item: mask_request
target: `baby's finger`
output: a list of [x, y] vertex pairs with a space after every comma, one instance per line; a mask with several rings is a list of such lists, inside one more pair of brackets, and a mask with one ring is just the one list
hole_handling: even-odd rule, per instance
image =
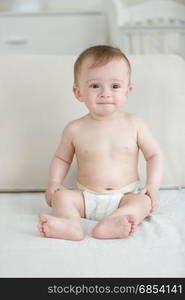
[[150, 212], [153, 212], [154, 211], [154, 207], [151, 201], [151, 207]]
[[146, 190], [147, 191], [145, 188], [141, 190], [140, 193], [142, 194], [146, 194]]
[[159, 205], [158, 201], [155, 201], [153, 205], [154, 210], [156, 210], [159, 206]]
[[159, 202], [154, 200], [152, 204], [152, 211], [156, 210], [159, 206]]
[[151, 190], [150, 191], [149, 190], [147, 194], [151, 199], [152, 211], [153, 211], [158, 207], [159, 201], [159, 194], [157, 193], [155, 192], [157, 191]]

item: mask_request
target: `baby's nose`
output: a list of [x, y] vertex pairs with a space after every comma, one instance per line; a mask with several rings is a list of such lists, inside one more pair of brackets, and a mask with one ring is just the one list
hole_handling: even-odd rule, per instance
[[101, 95], [99, 96], [104, 97], [110, 97], [110, 89], [106, 87], [103, 87], [101, 90]]

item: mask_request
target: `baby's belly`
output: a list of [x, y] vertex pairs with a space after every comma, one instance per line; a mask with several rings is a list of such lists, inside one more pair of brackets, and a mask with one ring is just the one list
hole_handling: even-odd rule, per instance
[[82, 164], [77, 173], [77, 181], [82, 185], [83, 185], [88, 188], [100, 192], [104, 190], [119, 189], [139, 179], [137, 167], [137, 162], [135, 161], [134, 163], [128, 164], [123, 164], [117, 163], [113, 165], [114, 164], [109, 164], [108, 163], [106, 167], [100, 163], [96, 165], [91, 165], [89, 164], [85, 166]]

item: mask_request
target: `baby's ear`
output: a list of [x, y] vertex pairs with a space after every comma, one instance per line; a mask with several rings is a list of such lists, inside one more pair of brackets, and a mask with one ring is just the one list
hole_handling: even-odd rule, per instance
[[81, 102], [83, 102], [80, 91], [80, 88], [77, 86], [73, 86], [73, 91], [76, 98], [78, 100]]
[[133, 88], [130, 84], [127, 89], [126, 96], [128, 97]]

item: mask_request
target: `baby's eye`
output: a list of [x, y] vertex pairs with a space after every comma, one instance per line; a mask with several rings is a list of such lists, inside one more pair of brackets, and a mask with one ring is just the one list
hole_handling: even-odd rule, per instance
[[117, 89], [121, 87], [120, 86], [119, 84], [113, 84], [112, 87], [113, 89]]
[[95, 89], [100, 87], [99, 86], [98, 84], [97, 84], [91, 84], [90, 87]]

